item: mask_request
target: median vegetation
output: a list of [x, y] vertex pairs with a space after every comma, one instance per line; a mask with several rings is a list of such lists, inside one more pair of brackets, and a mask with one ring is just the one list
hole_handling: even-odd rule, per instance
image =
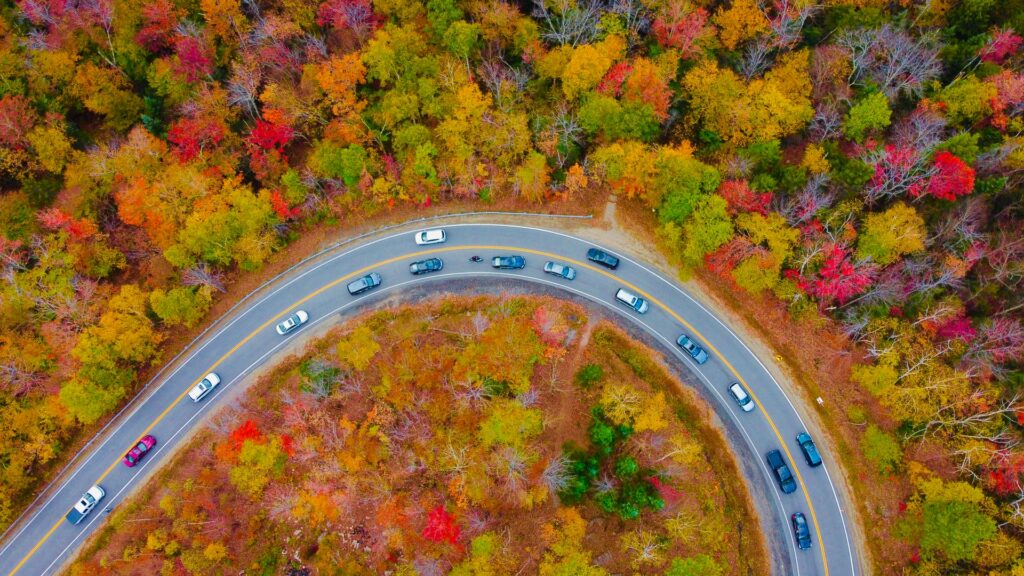
[[226, 574], [249, 570], [270, 575], [311, 569], [314, 573], [471, 574], [577, 574], [654, 573], [715, 576], [769, 573], [758, 522], [727, 445], [706, 420], [708, 408], [665, 371], [654, 354], [606, 322], [592, 323], [579, 306], [548, 298], [457, 298], [374, 313], [335, 330], [261, 376], [237, 406], [223, 409], [168, 466], [114, 513], [69, 574]]

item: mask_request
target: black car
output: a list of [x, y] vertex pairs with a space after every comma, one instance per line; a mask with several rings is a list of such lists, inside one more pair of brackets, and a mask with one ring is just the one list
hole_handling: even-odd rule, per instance
[[441, 270], [443, 267], [443, 263], [441, 259], [437, 258], [431, 258], [424, 260], [415, 262], [410, 265], [409, 270], [412, 274], [417, 275]]
[[796, 435], [796, 440], [800, 446], [800, 447], [809, 466], [814, 467], [822, 465], [822, 460], [818, 451], [811, 437], [806, 432], [802, 432]]
[[492, 258], [492, 267], [500, 269], [524, 269], [526, 262], [522, 256], [515, 255], [513, 256], [497, 256]]
[[590, 248], [587, 252], [587, 258], [592, 261], [613, 270], [617, 268], [619, 264], [619, 258], [616, 257], [601, 250], [596, 248]]
[[802, 550], [810, 549], [811, 539], [808, 525], [804, 513], [798, 512], [791, 515], [791, 520], [792, 526], [798, 547]]
[[377, 273], [371, 273], [348, 284], [347, 288], [351, 295], [356, 295], [365, 291], [380, 285], [382, 280], [381, 276]]
[[785, 462], [780, 451], [781, 450], [774, 450], [767, 453], [766, 458], [767, 462], [772, 470], [783, 492], [787, 494], [795, 492], [797, 486], [794, 478], [788, 466]]

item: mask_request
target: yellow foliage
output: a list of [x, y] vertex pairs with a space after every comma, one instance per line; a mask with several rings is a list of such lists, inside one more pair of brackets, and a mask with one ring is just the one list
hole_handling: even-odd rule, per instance
[[576, 47], [562, 74], [562, 85], [563, 91], [567, 98], [573, 99], [596, 86], [615, 62], [625, 56], [626, 42], [619, 36], [613, 35], [596, 44], [588, 44]]
[[748, 40], [769, 29], [769, 21], [757, 4], [755, 0], [734, 0], [731, 6], [727, 9], [719, 9], [713, 18], [713, 22], [720, 27], [719, 38], [724, 46], [730, 50], [735, 49], [739, 43]]
[[813, 174], [824, 174], [828, 172], [830, 167], [825, 150], [820, 144], [812, 143], [805, 148], [803, 158], [800, 165]]
[[546, 52], [537, 60], [536, 71], [539, 77], [544, 78], [556, 79], [562, 77], [568, 64], [574, 53], [572, 45], [560, 45]]
[[672, 460], [685, 467], [692, 467], [698, 465], [703, 458], [703, 448], [702, 444], [690, 435], [682, 432], [672, 436], [669, 442], [671, 449], [669, 453]]
[[373, 358], [380, 349], [380, 345], [376, 341], [372, 332], [366, 325], [360, 325], [337, 345], [337, 356], [356, 370], [361, 371], [367, 368]]
[[224, 544], [217, 542], [212, 542], [204, 550], [203, 554], [206, 559], [214, 563], [218, 563], [225, 559], [228, 555], [226, 546]]
[[796, 50], [783, 54], [776, 65], [764, 75], [765, 80], [776, 87], [784, 96], [794, 101], [809, 100], [812, 89], [812, 85], [808, 71], [810, 59], [809, 49]]
[[720, 69], [714, 61], [708, 60], [688, 72], [683, 79], [683, 87], [689, 93], [691, 104], [691, 123], [700, 124], [716, 133], [731, 146], [744, 146], [752, 143], [773, 140], [787, 136], [801, 129], [813, 117], [814, 111], [809, 98], [810, 84], [807, 72], [807, 54], [801, 51], [784, 57], [777, 68], [746, 86], [731, 69]]
[[47, 170], [56, 174], [60, 174], [70, 157], [72, 150], [71, 140], [66, 136], [63, 130], [53, 126], [37, 126], [28, 133], [27, 138], [37, 155], [39, 163]]

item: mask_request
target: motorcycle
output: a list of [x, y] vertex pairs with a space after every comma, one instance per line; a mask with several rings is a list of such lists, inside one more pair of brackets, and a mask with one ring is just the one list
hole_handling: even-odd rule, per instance
[[482, 257], [474, 255], [469, 258], [470, 261], [476, 263], [483, 261]]

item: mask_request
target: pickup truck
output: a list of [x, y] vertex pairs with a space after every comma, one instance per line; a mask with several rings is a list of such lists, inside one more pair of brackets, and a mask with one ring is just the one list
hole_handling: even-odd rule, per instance
[[67, 514], [66, 518], [71, 524], [76, 525], [80, 523], [105, 496], [105, 491], [99, 485], [94, 485], [86, 492]]

